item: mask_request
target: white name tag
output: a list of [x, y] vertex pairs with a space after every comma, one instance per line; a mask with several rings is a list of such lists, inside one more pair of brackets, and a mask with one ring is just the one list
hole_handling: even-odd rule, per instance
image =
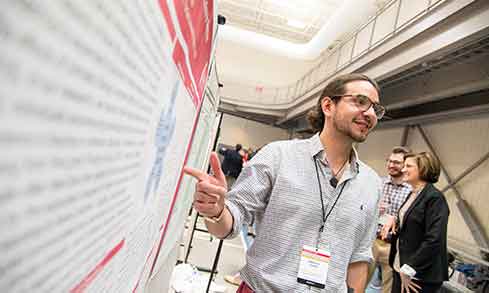
[[316, 287], [321, 288], [325, 288], [331, 254], [327, 251], [319, 249], [309, 246], [304, 246], [301, 252], [300, 264], [297, 279], [299, 283], [305, 284]]

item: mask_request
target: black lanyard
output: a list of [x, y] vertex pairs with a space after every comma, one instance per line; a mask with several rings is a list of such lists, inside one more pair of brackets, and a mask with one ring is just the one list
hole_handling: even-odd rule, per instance
[[318, 184], [320, 192], [320, 196], [322, 209], [322, 219], [323, 221], [321, 226], [319, 230], [319, 232], [323, 232], [325, 225], [326, 222], [328, 218], [333, 210], [341, 195], [345, 186], [346, 186], [346, 182], [342, 185], [341, 189], [336, 198], [331, 208], [327, 214], [325, 213], [323, 197], [321, 182], [320, 180], [318, 168], [317, 160], [314, 156], [314, 161], [315, 165]]

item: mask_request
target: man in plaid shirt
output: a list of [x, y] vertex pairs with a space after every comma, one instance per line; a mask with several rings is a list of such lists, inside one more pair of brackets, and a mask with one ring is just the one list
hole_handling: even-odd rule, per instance
[[374, 258], [378, 267], [380, 267], [382, 279], [382, 293], [390, 293], [392, 286], [392, 269], [389, 265], [388, 261], [390, 249], [390, 236], [383, 240], [380, 236], [380, 230], [389, 218], [396, 217], [399, 209], [411, 191], [411, 187], [406, 183], [403, 182], [403, 175], [401, 171], [404, 165], [404, 155], [411, 151], [404, 147], [395, 147], [386, 161], [386, 165], [389, 176], [385, 177], [383, 181], [383, 195], [379, 211], [380, 211], [378, 236], [373, 245], [372, 249]]

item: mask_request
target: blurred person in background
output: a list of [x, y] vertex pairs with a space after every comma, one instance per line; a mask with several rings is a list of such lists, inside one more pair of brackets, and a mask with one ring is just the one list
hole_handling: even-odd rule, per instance
[[403, 169], [404, 179], [412, 187], [412, 191], [401, 207], [395, 221], [389, 221], [382, 231], [383, 237], [387, 237], [387, 232], [393, 232], [389, 262], [394, 271], [392, 293], [408, 292], [423, 293], [438, 292], [444, 281], [448, 280], [447, 243], [447, 229], [449, 213], [449, 207], [443, 194], [433, 184], [437, 182], [440, 174], [440, 163], [432, 154], [425, 152], [406, 155]]
[[382, 293], [390, 293], [392, 288], [392, 283], [393, 275], [392, 270], [389, 264], [390, 242], [391, 238], [390, 235], [382, 240], [381, 233], [384, 224], [388, 221], [389, 217], [393, 218], [397, 217], [398, 210], [407, 198], [411, 191], [410, 185], [404, 182], [402, 170], [404, 166], [404, 156], [410, 152], [409, 148], [397, 146], [393, 148], [389, 156], [386, 161], [386, 167], [388, 174], [383, 180], [382, 191], [382, 197], [379, 209], [379, 221], [377, 234], [377, 238], [374, 242], [372, 249], [375, 262], [374, 264], [376, 271], [370, 283], [370, 287], [374, 289], [378, 289], [382, 288]]
[[226, 178], [227, 184], [230, 188], [234, 183], [238, 177], [241, 172], [243, 165], [243, 158], [241, 154], [242, 152], [242, 144], [236, 144], [235, 149], [231, 149], [221, 148], [219, 151], [220, 154], [223, 155], [222, 170]]
[[253, 151], [250, 147], [251, 152], [248, 157], [248, 160], [250, 160], [260, 151], [263, 146], [262, 146], [257, 149]]

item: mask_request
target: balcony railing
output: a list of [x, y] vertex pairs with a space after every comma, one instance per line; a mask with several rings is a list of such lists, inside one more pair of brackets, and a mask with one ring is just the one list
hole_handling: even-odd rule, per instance
[[[228, 102], [245, 103], [272, 106], [287, 105], [308, 94], [322, 83], [384, 42], [396, 35], [410, 24], [424, 16], [431, 10], [447, 0], [393, 0], [386, 5], [373, 17], [348, 37], [331, 51], [323, 55], [319, 63], [308, 71], [303, 77], [289, 86], [277, 87], [258, 87], [230, 82], [226, 82], [223, 99]], [[239, 99], [241, 96], [244, 100]]]

